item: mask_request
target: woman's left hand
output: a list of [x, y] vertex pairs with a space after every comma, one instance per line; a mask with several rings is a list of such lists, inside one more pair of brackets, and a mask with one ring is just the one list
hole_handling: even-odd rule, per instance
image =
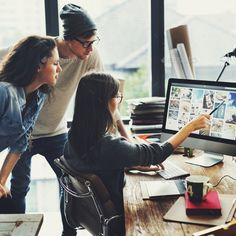
[[0, 198], [5, 197], [6, 199], [7, 196], [11, 196], [11, 194], [7, 187], [4, 185], [0, 184]]
[[156, 164], [158, 165], [144, 166], [136, 166], [129, 168], [126, 169], [131, 170], [137, 170], [143, 172], [153, 171], [157, 171], [164, 170], [164, 168], [163, 164]]

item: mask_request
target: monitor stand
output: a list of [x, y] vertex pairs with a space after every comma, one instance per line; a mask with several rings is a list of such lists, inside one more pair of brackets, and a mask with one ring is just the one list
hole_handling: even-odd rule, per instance
[[219, 154], [211, 152], [206, 152], [204, 153], [198, 157], [194, 158], [190, 160], [186, 160], [185, 162], [191, 164], [206, 167], [210, 167], [219, 163], [223, 162], [224, 156], [221, 154]]

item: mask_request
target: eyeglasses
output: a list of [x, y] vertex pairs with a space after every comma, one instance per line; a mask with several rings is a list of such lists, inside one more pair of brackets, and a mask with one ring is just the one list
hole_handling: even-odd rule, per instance
[[99, 43], [100, 39], [97, 35], [96, 38], [97, 39], [90, 41], [85, 41], [78, 38], [75, 38], [76, 41], [80, 42], [83, 48], [88, 48], [92, 45], [95, 44], [93, 45], [97, 45]]
[[118, 94], [113, 98], [116, 98], [119, 104], [121, 103], [123, 99], [123, 95], [122, 94]]

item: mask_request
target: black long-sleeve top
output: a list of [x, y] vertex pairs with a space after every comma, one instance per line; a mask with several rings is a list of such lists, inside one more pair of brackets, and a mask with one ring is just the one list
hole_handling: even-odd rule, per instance
[[107, 188], [110, 193], [112, 199], [119, 213], [123, 215], [123, 195], [124, 167], [130, 167], [140, 165], [146, 166], [158, 164], [162, 162], [173, 152], [173, 148], [171, 144], [167, 142], [161, 145], [156, 143], [148, 144], [136, 144], [128, 142], [127, 140], [121, 137], [116, 137], [109, 135], [105, 135], [86, 155], [80, 156], [70, 144], [69, 142], [66, 144], [64, 154], [66, 160], [68, 165], [75, 170], [93, 173], [99, 176]]

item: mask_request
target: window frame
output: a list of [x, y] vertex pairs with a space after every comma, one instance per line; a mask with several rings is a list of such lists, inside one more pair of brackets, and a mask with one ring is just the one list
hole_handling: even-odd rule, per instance
[[45, 0], [45, 14], [46, 30], [46, 34], [52, 36], [58, 36], [59, 34], [59, 30], [58, 13], [58, 1], [56, 0]]
[[[164, 51], [165, 47], [164, 42], [164, 0], [151, 0], [150, 10], [151, 14], [151, 37], [150, 35], [151, 41], [151, 86], [152, 96], [165, 96], [165, 70]], [[45, 4], [46, 30], [47, 35], [56, 36], [60, 35], [59, 34], [58, 9], [58, 0], [45, 0]]]
[[164, 0], [151, 0], [151, 73], [152, 79], [151, 77], [152, 84], [151, 82], [152, 90], [152, 96], [165, 96], [165, 65], [164, 56], [165, 56], [164, 52], [165, 48], [164, 39]]

